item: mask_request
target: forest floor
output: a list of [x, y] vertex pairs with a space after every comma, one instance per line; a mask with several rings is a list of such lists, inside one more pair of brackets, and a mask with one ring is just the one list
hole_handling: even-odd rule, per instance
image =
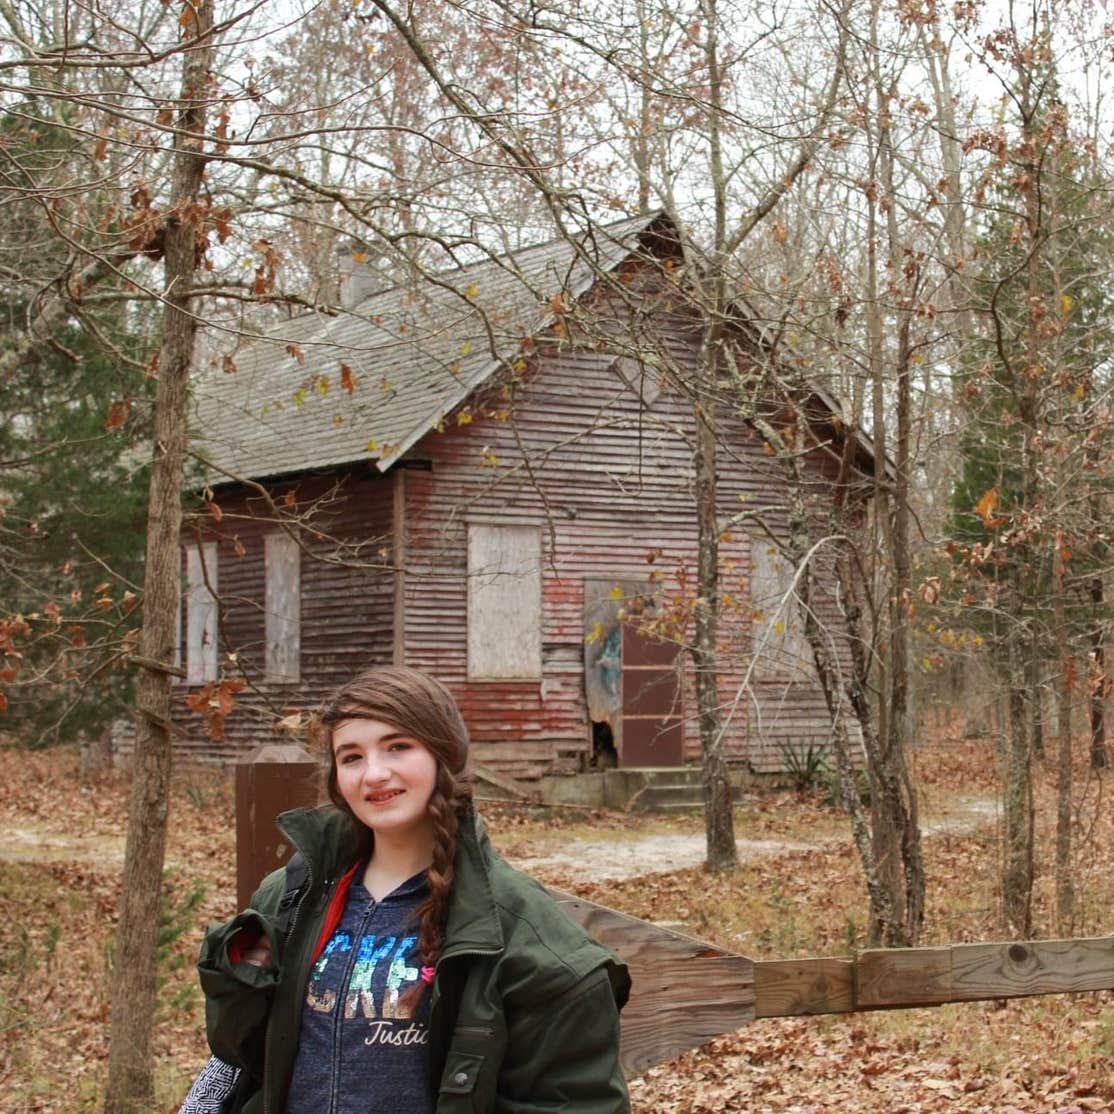
[[[939, 1111], [1060, 1114], [1114, 1110], [1114, 995], [1107, 992], [828, 1017], [758, 1021], [630, 1081], [635, 1114], [685, 1114]], [[0, 1114], [75, 1114], [97, 1110], [103, 1090], [108, 1014], [106, 985], [120, 878], [128, 780], [120, 773], [84, 784], [76, 754], [61, 749], [34, 753], [0, 751]], [[823, 800], [823, 788], [804, 793], [773, 787], [750, 792], [735, 811], [742, 866], [731, 876], [710, 876], [701, 868], [702, 821], [699, 815], [666, 818], [493, 806], [483, 809], [496, 846], [540, 880], [637, 916], [665, 923], [755, 959], [849, 954], [865, 945], [866, 896], [844, 815]], [[173, 1112], [205, 1056], [201, 1002], [193, 965], [204, 924], [234, 912], [233, 800], [230, 773], [184, 769], [175, 776], [164, 910], [161, 1009], [156, 1035], [158, 1112]], [[957, 728], [937, 729], [917, 753], [928, 889], [924, 944], [998, 939], [996, 761], [991, 740], [967, 740]], [[1071, 935], [1106, 935], [1114, 929], [1114, 813], [1104, 802], [1105, 780], [1079, 765], [1076, 790], [1078, 914]], [[1052, 773], [1038, 766], [1038, 882], [1033, 909], [1037, 936], [1051, 936]]]

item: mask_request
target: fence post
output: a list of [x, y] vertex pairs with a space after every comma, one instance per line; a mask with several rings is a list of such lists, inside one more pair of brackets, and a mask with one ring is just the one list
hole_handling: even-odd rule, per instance
[[254, 890], [265, 875], [288, 860], [293, 850], [275, 825], [276, 817], [286, 809], [319, 804], [320, 765], [300, 746], [292, 744], [267, 744], [258, 748], [236, 766], [236, 827], [237, 903], [240, 908], [246, 907]]

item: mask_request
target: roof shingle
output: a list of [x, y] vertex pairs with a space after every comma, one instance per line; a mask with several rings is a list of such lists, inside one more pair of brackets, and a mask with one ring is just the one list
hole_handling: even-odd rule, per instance
[[199, 377], [194, 386], [194, 447], [211, 465], [207, 478], [215, 484], [232, 477], [259, 478], [371, 459], [384, 471], [520, 351], [525, 339], [539, 334], [554, 318], [551, 298], [560, 293], [579, 299], [601, 272], [611, 271], [636, 248], [640, 236], [656, 218], [656, 214], [620, 221], [579, 240], [587, 259], [565, 238], [432, 276], [415, 286], [402, 286], [375, 293], [344, 314], [308, 313], [271, 328], [234, 355], [235, 372], [216, 370]]

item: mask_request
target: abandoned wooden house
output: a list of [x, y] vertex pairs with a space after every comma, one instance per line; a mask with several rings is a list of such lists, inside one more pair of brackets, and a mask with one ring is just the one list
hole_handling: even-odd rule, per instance
[[[296, 316], [234, 353], [197, 384], [194, 445], [205, 462], [210, 512], [185, 547], [182, 661], [187, 674], [177, 705], [194, 757], [228, 760], [275, 738], [276, 724], [312, 705], [369, 663], [403, 662], [435, 673], [457, 696], [471, 730], [476, 761], [512, 777], [530, 778], [609, 764], [631, 767], [682, 765], [700, 755], [691, 671], [684, 645], [690, 630], [696, 560], [691, 399], [679, 385], [698, 356], [699, 333], [677, 290], [678, 247], [661, 215], [623, 221], [574, 242], [560, 240], [477, 262], [419, 284], [369, 293], [349, 313]], [[824, 745], [832, 726], [791, 606], [781, 600], [792, 572], [765, 536], [739, 527], [722, 539], [721, 689], [730, 758], [760, 771], [781, 768], [786, 746]], [[726, 519], [749, 497], [775, 503], [786, 482], [745, 422], [723, 415], [719, 500]], [[207, 739], [183, 701], [207, 682], [242, 675], [247, 679], [221, 740]]]

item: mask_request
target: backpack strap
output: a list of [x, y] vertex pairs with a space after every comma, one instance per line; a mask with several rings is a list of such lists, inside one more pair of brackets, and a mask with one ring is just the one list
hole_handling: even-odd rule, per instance
[[285, 941], [294, 915], [309, 880], [309, 865], [300, 851], [295, 853], [285, 866], [285, 889], [275, 919], [275, 926], [280, 937]]

